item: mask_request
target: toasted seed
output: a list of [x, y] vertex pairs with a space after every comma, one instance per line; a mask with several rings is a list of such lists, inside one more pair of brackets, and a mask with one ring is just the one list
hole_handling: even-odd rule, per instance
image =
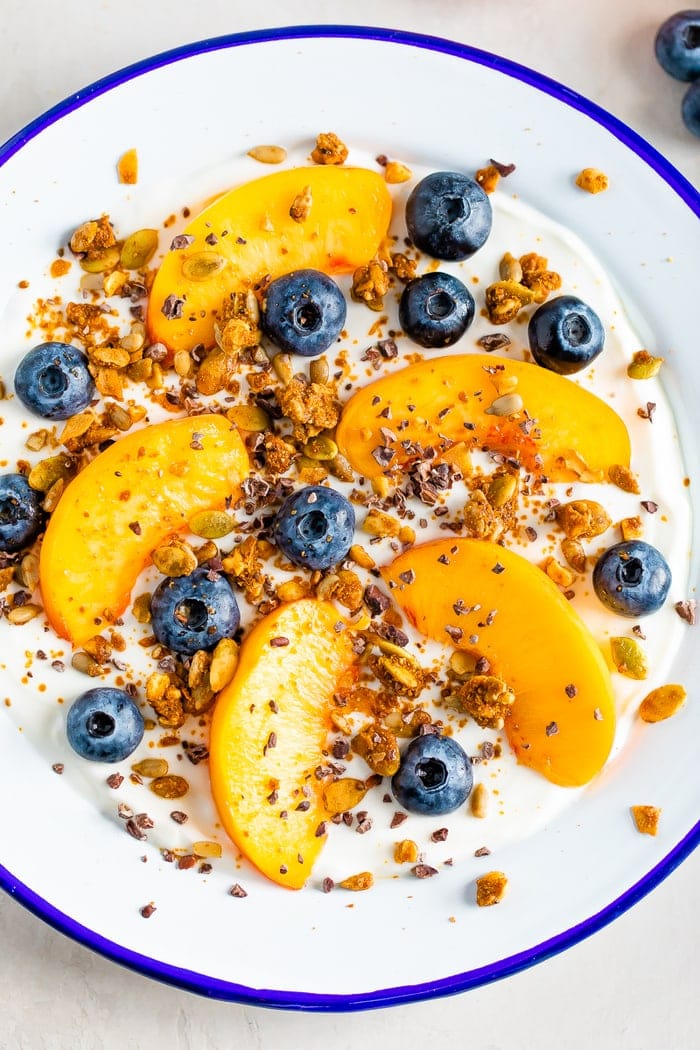
[[189, 526], [190, 530], [193, 534], [206, 539], [217, 539], [227, 535], [235, 528], [235, 521], [224, 511], [212, 511], [200, 511], [190, 519]]
[[39, 557], [33, 553], [28, 553], [22, 559], [19, 565], [19, 581], [25, 589], [31, 593], [35, 590], [39, 583]]
[[374, 560], [364, 547], [359, 544], [353, 544], [348, 553], [348, 557], [356, 564], [363, 568], [368, 569], [374, 568], [375, 564]]
[[640, 380], [651, 378], [658, 374], [665, 360], [663, 357], [658, 357], [651, 355], [647, 350], [636, 351], [631, 362], [627, 368], [627, 374], [630, 378]]
[[517, 283], [522, 283], [523, 270], [520, 261], [513, 256], [510, 252], [506, 252], [500, 261], [499, 266], [499, 275], [502, 281], [513, 281]]
[[144, 624], [151, 621], [151, 593], [143, 593], [134, 600], [132, 607], [133, 614], [137, 622]]
[[327, 359], [324, 356], [313, 359], [310, 363], [309, 370], [309, 377], [312, 383], [327, 384], [329, 376], [329, 367]]
[[492, 507], [499, 508], [503, 507], [514, 495], [517, 489], [518, 483], [515, 474], [499, 474], [492, 477], [486, 493], [488, 501]]
[[146, 266], [157, 250], [159, 237], [157, 229], [141, 229], [128, 236], [124, 242], [120, 255], [120, 265], [129, 271], [139, 270]]
[[233, 423], [241, 429], [253, 432], [264, 432], [270, 428], [270, 417], [263, 409], [255, 405], [238, 405], [229, 409], [226, 414], [229, 421]]
[[484, 412], [500, 417], [509, 416], [521, 411], [524, 405], [522, 397], [516, 393], [511, 393], [498, 396]]
[[637, 680], [644, 680], [648, 674], [648, 666], [646, 656], [643, 649], [635, 639], [623, 637], [612, 637], [610, 641], [611, 651], [613, 662], [618, 672], [627, 677]]
[[34, 604], [29, 603], [14, 607], [8, 612], [7, 617], [9, 622], [14, 625], [22, 625], [27, 623], [36, 617], [41, 611], [41, 607]]
[[343, 454], [340, 453], [327, 463], [331, 472], [336, 478], [342, 481], [352, 481], [354, 478], [354, 472], [348, 460]]
[[393, 858], [395, 863], [401, 864], [408, 863], [414, 863], [418, 860], [419, 852], [419, 847], [415, 841], [409, 839], [397, 841], [394, 845], [394, 853]]
[[68, 481], [74, 472], [73, 462], [70, 457], [62, 453], [43, 460], [36, 464], [29, 473], [27, 480], [31, 488], [37, 491], [46, 492], [52, 487], [57, 480], [61, 479]]
[[163, 759], [147, 758], [134, 763], [131, 767], [131, 770], [148, 779], [162, 777], [168, 773], [168, 762]]
[[347, 812], [355, 807], [362, 801], [368, 790], [366, 783], [362, 780], [350, 778], [343, 778], [327, 783], [323, 789], [323, 798], [327, 811], [332, 814]]
[[[419, 679], [405, 664], [391, 657], [383, 656], [379, 658], [378, 663], [395, 681], [409, 689], [416, 689], [419, 684]], [[407, 654], [402, 653], [403, 657]]]
[[639, 708], [639, 714], [643, 721], [650, 723], [662, 721], [674, 715], [684, 704], [687, 694], [685, 688], [678, 684], [666, 684], [651, 691], [642, 701]]
[[44, 429], [41, 429], [29, 435], [25, 443], [26, 448], [31, 451], [39, 451], [44, 447], [48, 438], [48, 430]]
[[42, 504], [42, 509], [48, 513], [52, 513], [55, 509], [64, 491], [65, 485], [63, 478], [58, 478], [47, 492]]
[[313, 460], [325, 461], [334, 460], [338, 454], [338, 446], [330, 437], [320, 434], [310, 439], [305, 445], [303, 451], [306, 456]]
[[213, 652], [209, 669], [209, 683], [212, 690], [216, 693], [222, 689], [232, 680], [238, 664], [239, 654], [238, 644], [232, 639], [223, 637], [217, 645]]
[[580, 541], [576, 539], [565, 538], [561, 542], [561, 550], [564, 557], [567, 562], [576, 572], [581, 573], [585, 572], [586, 568], [587, 560], [585, 551]]
[[286, 149], [280, 146], [270, 145], [263, 145], [254, 147], [248, 151], [247, 155], [259, 162], [267, 164], [277, 164], [281, 163], [286, 159], [287, 153]]
[[611, 482], [623, 491], [635, 494], [639, 494], [640, 490], [638, 482], [636, 477], [630, 469], [623, 465], [616, 464], [609, 467], [608, 472], [608, 477]]
[[217, 252], [207, 251], [201, 251], [185, 258], [182, 263], [182, 273], [185, 278], [196, 281], [205, 281], [218, 274], [226, 266], [226, 259]]
[[180, 798], [185, 796], [189, 790], [189, 784], [187, 780], [179, 775], [169, 774], [154, 779], [149, 786], [152, 791], [161, 798], [169, 799]]
[[451, 655], [449, 661], [449, 666], [453, 673], [459, 676], [465, 676], [474, 670], [475, 663], [473, 656], [463, 650], [454, 650]]
[[192, 850], [198, 857], [217, 858], [222, 856], [222, 848], [221, 844], [213, 841], [200, 840], [192, 843]]
[[400, 184], [409, 181], [413, 176], [413, 172], [408, 166], [401, 162], [397, 161], [389, 161], [385, 166], [384, 173], [385, 179], [388, 184]]
[[79, 651], [73, 654], [71, 661], [71, 666], [76, 670], [91, 677], [96, 677], [102, 674], [102, 669], [99, 663], [85, 651]]
[[488, 810], [488, 799], [489, 797], [488, 790], [482, 782], [478, 782], [475, 786], [470, 798], [470, 811], [473, 816], [479, 819], [485, 818]]
[[198, 566], [197, 558], [190, 546], [180, 541], [175, 540], [157, 547], [152, 553], [152, 560], [157, 569], [166, 576], [175, 577], [189, 576]]
[[80, 267], [87, 273], [93, 274], [104, 273], [117, 267], [120, 263], [120, 252], [118, 247], [113, 246], [95, 251], [91, 251], [80, 260]]
[[277, 353], [272, 360], [272, 364], [275, 372], [280, 380], [286, 385], [290, 383], [294, 376], [294, 370], [291, 357], [288, 353]]

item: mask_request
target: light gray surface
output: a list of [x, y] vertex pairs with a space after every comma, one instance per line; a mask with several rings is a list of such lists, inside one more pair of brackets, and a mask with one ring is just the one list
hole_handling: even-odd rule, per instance
[[[1, 1049], [41, 1050], [226, 1048], [275, 1050], [289, 1047], [403, 1050], [431, 1043], [489, 1050], [656, 1050], [661, 1047], [690, 1050], [698, 1045], [697, 954], [700, 858], [696, 853], [648, 897], [606, 929], [562, 955], [500, 983], [445, 1000], [350, 1016], [286, 1014], [213, 1002], [152, 982], [118, 967], [54, 932], [4, 895], [0, 897]], [[696, 185], [700, 182], [700, 142], [687, 134], [678, 115], [683, 88], [657, 68], [652, 53], [654, 31], [663, 19], [684, 5], [675, 0], [590, 0], [567, 6], [556, 0], [383, 0], [268, 2], [264, 7], [233, 0], [72, 0], [3, 0], [0, 27], [0, 142], [67, 95], [126, 64], [192, 40], [265, 26], [336, 22], [383, 25], [449, 37], [512, 58], [554, 78], [594, 100], [641, 133]], [[383, 946], [378, 934], [379, 949], [387, 955], [387, 983], [391, 983], [391, 945]], [[245, 99], [233, 107], [237, 118], [245, 120]], [[403, 91], [410, 106], [410, 84]]]

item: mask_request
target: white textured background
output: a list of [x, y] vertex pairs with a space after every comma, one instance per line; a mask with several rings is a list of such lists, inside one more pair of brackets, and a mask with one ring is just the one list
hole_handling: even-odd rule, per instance
[[[307, 1050], [412, 1050], [427, 1044], [484, 1050], [690, 1050], [700, 1047], [700, 970], [697, 953], [700, 858], [696, 853], [649, 896], [613, 924], [568, 952], [503, 982], [445, 1000], [368, 1013], [319, 1015], [289, 1014], [209, 1001], [150, 981], [116, 966], [53, 931], [5, 896], [0, 896], [0, 1050], [161, 1050], [285, 1050], [292, 1047]], [[0, 7], [0, 142], [58, 101], [97, 78], [158, 51], [206, 37], [267, 26], [330, 22], [380, 25], [450, 37], [524, 63], [593, 99], [642, 134], [696, 185], [700, 184], [700, 142], [685, 131], [678, 112], [684, 87], [663, 74], [653, 58], [653, 34], [665, 17], [686, 5], [676, 0], [505, 0], [313, 0], [270, 0], [264, 5], [231, 0], [2, 0]], [[391, 984], [391, 947], [387, 946], [387, 983]]]

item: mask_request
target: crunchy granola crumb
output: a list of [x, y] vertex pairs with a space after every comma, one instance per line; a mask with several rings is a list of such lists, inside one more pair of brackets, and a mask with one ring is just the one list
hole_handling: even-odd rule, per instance
[[476, 902], [479, 907], [491, 906], [496, 904], [503, 900], [508, 883], [508, 879], [504, 873], [499, 871], [492, 871], [480, 877], [476, 881]]
[[317, 164], [332, 164], [336, 165], [343, 164], [347, 158], [348, 154], [348, 150], [346, 146], [338, 136], [332, 132], [320, 133], [317, 137], [315, 146], [311, 154], [311, 160]]
[[605, 191], [609, 188], [609, 179], [607, 175], [599, 169], [592, 167], [586, 167], [580, 171], [576, 178], [576, 185], [587, 192], [595, 194]]
[[661, 812], [660, 808], [647, 805], [635, 805], [631, 807], [631, 812], [637, 829], [640, 833], [654, 836], [657, 834], [659, 821]]

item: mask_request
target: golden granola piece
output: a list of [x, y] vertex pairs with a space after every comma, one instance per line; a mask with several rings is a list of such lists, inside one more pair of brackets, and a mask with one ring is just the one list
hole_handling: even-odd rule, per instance
[[687, 695], [685, 688], [678, 684], [666, 684], [651, 691], [642, 701], [639, 708], [639, 714], [642, 720], [648, 723], [654, 723], [665, 720], [678, 712], [685, 702]]
[[329, 813], [334, 814], [347, 812], [355, 808], [363, 799], [367, 793], [368, 787], [364, 780], [350, 778], [343, 778], [327, 783], [323, 789], [323, 801]]
[[123, 184], [132, 185], [136, 184], [138, 180], [138, 156], [136, 148], [133, 148], [128, 150], [120, 156], [117, 165], [117, 170], [119, 182]]
[[290, 217], [297, 223], [304, 223], [309, 217], [313, 202], [311, 187], [307, 185], [302, 190], [293, 200], [289, 210]]
[[232, 577], [237, 585], [243, 590], [248, 601], [255, 603], [260, 597], [262, 593], [264, 582], [262, 571], [262, 562], [259, 557], [258, 542], [254, 536], [250, 535], [227, 555], [222, 558], [223, 571]]
[[585, 551], [580, 541], [576, 539], [571, 539], [567, 537], [561, 543], [561, 550], [564, 557], [568, 564], [578, 573], [586, 572], [587, 560]]
[[632, 516], [620, 520], [619, 524], [621, 534], [623, 541], [627, 541], [642, 538], [644, 531], [643, 523], [640, 516]]
[[555, 512], [556, 521], [565, 533], [568, 539], [590, 539], [603, 533], [611, 526], [611, 520], [604, 507], [596, 501], [588, 500], [575, 500], [556, 507]]
[[611, 482], [623, 491], [635, 494], [640, 494], [640, 489], [637, 479], [633, 472], [625, 466], [621, 465], [611, 465], [608, 470], [608, 477]]
[[89, 220], [77, 228], [71, 237], [70, 244], [71, 250], [77, 254], [93, 251], [100, 251], [116, 244], [116, 238], [108, 216], [104, 215], [99, 220]]
[[398, 864], [414, 863], [418, 860], [419, 854], [419, 848], [416, 842], [409, 839], [397, 841], [394, 846], [394, 862]]
[[277, 391], [277, 400], [284, 414], [295, 426], [295, 438], [303, 444], [311, 437], [318, 435], [322, 430], [334, 429], [340, 417], [340, 406], [333, 389], [329, 384], [307, 383], [295, 376], [287, 385]]
[[346, 878], [337, 884], [342, 888], [352, 891], [362, 891], [370, 889], [374, 883], [374, 879], [371, 872], [361, 872]]
[[575, 575], [570, 569], [558, 562], [556, 558], [552, 556], [548, 556], [545, 560], [543, 568], [547, 576], [555, 583], [559, 586], [565, 588], [571, 587], [575, 580]]
[[532, 302], [534, 298], [533, 293], [523, 284], [513, 281], [506, 281], [502, 280], [488, 286], [485, 292], [485, 301], [490, 323], [497, 325], [508, 323], [516, 318], [521, 308]]
[[504, 726], [505, 717], [515, 700], [515, 694], [505, 681], [495, 676], [475, 674], [457, 687], [451, 696], [461, 710], [470, 716], [480, 727], [499, 730]]
[[637, 830], [641, 833], [656, 836], [661, 812], [660, 808], [647, 805], [635, 805], [631, 807], [631, 811]]
[[400, 752], [395, 735], [388, 729], [377, 721], [363, 727], [357, 735], [352, 739], [352, 748], [354, 752], [362, 757], [373, 772], [385, 776], [391, 776], [398, 771], [400, 763]]
[[475, 174], [475, 180], [487, 194], [493, 193], [497, 187], [501, 177], [500, 173], [495, 166], [491, 164], [477, 170]]
[[400, 184], [410, 180], [413, 176], [413, 172], [408, 166], [401, 162], [397, 161], [390, 161], [386, 164], [384, 173], [387, 184]]
[[464, 507], [464, 527], [468, 536], [480, 539], [490, 539], [496, 536], [499, 531], [500, 523], [498, 515], [490, 503], [485, 493], [479, 489], [475, 489], [470, 495]]
[[296, 455], [296, 451], [294, 447], [272, 432], [265, 433], [263, 446], [265, 451], [265, 467], [267, 472], [273, 475], [283, 474], [288, 470]]
[[311, 159], [314, 163], [323, 165], [332, 164], [336, 165], [344, 163], [348, 155], [348, 149], [339, 137], [333, 132], [321, 133], [317, 136], [315, 147], [311, 153]]
[[508, 883], [508, 879], [504, 873], [499, 871], [492, 871], [476, 879], [476, 902], [479, 907], [492, 906], [502, 901], [505, 895]]
[[[169, 676], [157, 673], [148, 677], [146, 689], [146, 697], [157, 717], [159, 724], [165, 728], [178, 728], [184, 724], [185, 718], [182, 701], [182, 694], [179, 688], [171, 684]], [[167, 679], [166, 688], [161, 692], [163, 678]]]
[[401, 522], [390, 515], [383, 512], [371, 507], [362, 525], [362, 530], [370, 535], [383, 538], [390, 537], [397, 537], [401, 529]]
[[609, 186], [609, 178], [602, 170], [592, 167], [586, 167], [580, 171], [575, 180], [577, 186], [582, 189], [592, 194], [596, 194], [607, 190]]
[[399, 252], [391, 253], [390, 260], [390, 269], [400, 281], [407, 282], [415, 278], [417, 274], [417, 260], [409, 258], [405, 253]]
[[365, 265], [358, 268], [354, 271], [351, 291], [351, 296], [355, 301], [364, 303], [373, 311], [378, 312], [383, 309], [383, 296], [388, 292], [390, 284], [387, 264], [375, 258]]
[[488, 790], [482, 782], [478, 782], [475, 786], [470, 796], [470, 811], [473, 816], [478, 819], [485, 819], [488, 809]]
[[361, 608], [364, 588], [362, 582], [355, 572], [347, 569], [339, 569], [333, 576], [331, 584], [322, 596], [327, 599], [333, 599], [345, 608], [351, 611]]

